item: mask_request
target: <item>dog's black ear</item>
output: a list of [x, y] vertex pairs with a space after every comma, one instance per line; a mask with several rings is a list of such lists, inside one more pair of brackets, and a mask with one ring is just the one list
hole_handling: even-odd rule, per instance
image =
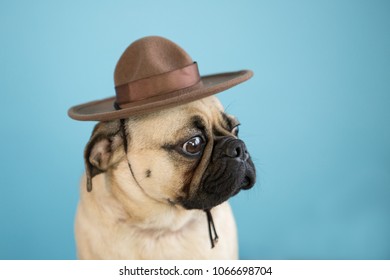
[[92, 178], [97, 175], [106, 171], [112, 166], [120, 161], [124, 154], [122, 147], [123, 141], [119, 120], [115, 121], [101, 122], [96, 125], [93, 131], [89, 141], [86, 146], [84, 152], [84, 159], [86, 172], [87, 186], [88, 191], [92, 191]]

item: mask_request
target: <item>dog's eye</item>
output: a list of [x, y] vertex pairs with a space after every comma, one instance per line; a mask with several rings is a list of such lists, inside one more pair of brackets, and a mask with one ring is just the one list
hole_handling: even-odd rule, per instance
[[203, 149], [204, 145], [204, 141], [202, 137], [198, 136], [192, 138], [183, 144], [182, 149], [185, 154], [193, 156], [195, 155], [199, 155]]
[[239, 130], [239, 126], [238, 125], [234, 127], [231, 132], [233, 134], [236, 136], [238, 136]]

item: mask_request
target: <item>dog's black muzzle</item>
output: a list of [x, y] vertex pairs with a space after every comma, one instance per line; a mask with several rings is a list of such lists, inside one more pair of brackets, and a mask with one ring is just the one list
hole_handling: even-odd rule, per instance
[[247, 190], [254, 186], [256, 178], [255, 168], [247, 149], [245, 143], [241, 140], [231, 136], [217, 137], [215, 141], [211, 159], [207, 168], [203, 176], [198, 190], [189, 198], [182, 201], [183, 206], [189, 209], [209, 209], [225, 201], [236, 194], [241, 190]]

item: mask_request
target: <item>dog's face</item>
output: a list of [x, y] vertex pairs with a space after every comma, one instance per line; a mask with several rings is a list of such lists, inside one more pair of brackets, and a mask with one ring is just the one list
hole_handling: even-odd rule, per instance
[[[130, 118], [123, 121], [114, 121], [101, 123], [97, 125], [85, 150], [85, 159], [88, 183], [90, 190], [92, 186], [91, 178], [100, 173], [116, 168], [120, 162], [127, 161], [129, 166], [128, 170], [138, 186], [122, 186], [126, 188], [139, 187], [151, 199], [171, 205], [180, 205], [187, 209], [209, 209], [223, 202], [243, 189], [250, 189], [255, 183], [255, 168], [244, 143], [238, 137], [238, 122], [236, 118], [225, 113], [217, 98], [209, 97], [197, 101], [155, 113]], [[125, 193], [131, 193], [130, 189]]]

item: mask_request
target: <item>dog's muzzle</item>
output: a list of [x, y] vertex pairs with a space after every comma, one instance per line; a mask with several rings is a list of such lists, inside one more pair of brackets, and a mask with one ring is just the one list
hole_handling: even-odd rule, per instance
[[215, 141], [211, 159], [202, 179], [198, 189], [192, 196], [182, 201], [183, 206], [189, 209], [209, 209], [220, 204], [236, 194], [241, 190], [247, 190], [254, 186], [256, 178], [255, 168], [247, 149], [245, 143], [241, 140], [231, 136], [217, 137]]
[[[245, 175], [244, 179], [241, 184], [241, 189], [249, 189], [253, 186], [255, 177], [254, 170], [253, 164], [251, 161], [250, 156], [248, 152], [245, 144], [242, 140], [238, 139], [233, 139], [229, 138], [224, 140], [225, 146], [221, 147], [222, 150], [224, 150], [224, 154], [222, 156], [226, 157], [227, 161], [229, 159], [237, 161], [237, 164], [244, 164], [246, 169], [247, 174]], [[252, 171], [247, 165], [249, 159], [252, 165]]]

